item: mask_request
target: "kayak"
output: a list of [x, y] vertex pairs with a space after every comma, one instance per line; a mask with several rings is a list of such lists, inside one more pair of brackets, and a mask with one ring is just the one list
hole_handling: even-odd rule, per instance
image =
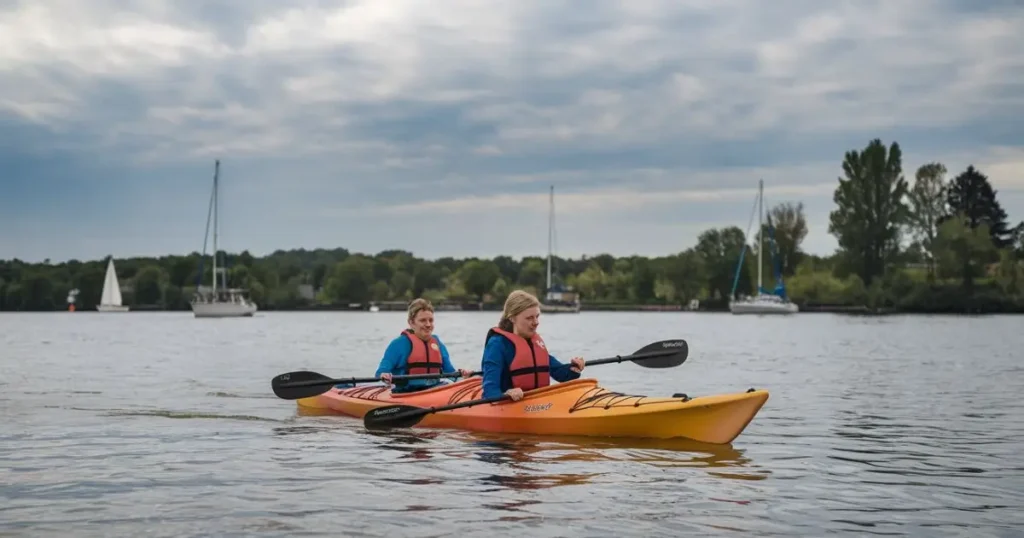
[[[585, 378], [556, 384], [526, 392], [522, 400], [488, 403], [428, 414], [416, 425], [428, 428], [446, 428], [481, 432], [600, 437], [654, 438], [659, 439], [684, 438], [705, 443], [730, 444], [746, 427], [769, 398], [768, 391], [751, 389], [746, 392], [694, 397], [679, 394], [672, 397], [652, 397], [619, 393], [601, 387], [595, 379]], [[482, 399], [482, 377], [475, 377], [412, 393], [393, 394], [384, 385], [368, 385], [342, 389], [333, 388], [323, 394], [296, 400], [297, 405], [310, 411], [329, 412], [361, 418], [371, 409], [398, 404], [429, 408]]]

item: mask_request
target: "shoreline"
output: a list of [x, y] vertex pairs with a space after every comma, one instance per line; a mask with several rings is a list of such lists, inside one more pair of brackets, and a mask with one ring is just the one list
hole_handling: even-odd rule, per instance
[[[892, 307], [872, 309], [866, 306], [832, 305], [805, 305], [795, 314], [790, 314], [783, 317], [804, 314], [844, 314], [853, 316], [922, 315], [1024, 315], [1024, 311], [942, 310], [927, 311], [919, 310], [903, 310]], [[681, 305], [596, 304], [582, 304], [580, 312], [678, 313], [683, 314], [731, 314], [727, 306], [702, 307], [697, 309], [690, 309]], [[371, 312], [368, 305], [351, 304], [347, 305], [315, 305], [286, 308], [260, 308], [256, 314], [271, 312], [346, 312], [372, 314], [382, 312], [405, 312], [406, 302], [377, 303], [380, 312]], [[503, 305], [484, 303], [443, 303], [434, 305], [437, 312], [500, 312]], [[168, 309], [161, 307], [140, 305], [131, 307], [129, 313], [149, 313], [170, 312], [191, 313], [191, 309]], [[56, 309], [47, 310], [0, 311], [0, 314], [11, 313], [102, 313], [95, 310], [76, 310]], [[548, 312], [547, 315], [574, 315], [570, 312]], [[755, 317], [758, 315], [746, 314], [745, 316]]]

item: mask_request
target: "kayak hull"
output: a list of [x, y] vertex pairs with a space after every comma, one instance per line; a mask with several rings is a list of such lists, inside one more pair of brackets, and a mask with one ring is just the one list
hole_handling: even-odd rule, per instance
[[[416, 426], [422, 427], [459, 429], [479, 432], [600, 437], [656, 438], [660, 439], [683, 438], [706, 443], [729, 444], [744, 430], [768, 399], [769, 393], [763, 390], [689, 398], [681, 397], [652, 397], [622, 394], [604, 389], [593, 379], [578, 379], [530, 391], [518, 402], [504, 401], [427, 414]], [[378, 385], [341, 389], [334, 388], [318, 396], [297, 400], [298, 405], [311, 411], [330, 412], [361, 418], [371, 409], [398, 404], [425, 407], [438, 407], [482, 398], [481, 377], [472, 378], [413, 393], [392, 394], [388, 388]]]

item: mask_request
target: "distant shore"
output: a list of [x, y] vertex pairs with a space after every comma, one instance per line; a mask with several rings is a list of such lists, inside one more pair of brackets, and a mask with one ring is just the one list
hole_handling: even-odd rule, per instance
[[[902, 315], [953, 315], [976, 314], [1024, 314], [1024, 311], [983, 312], [964, 310], [911, 311], [894, 308], [884, 308], [872, 309], [866, 306], [830, 305], [801, 305], [799, 314], [843, 314], [863, 316]], [[707, 313], [730, 314], [727, 303], [703, 305], [699, 308], [694, 310], [681, 305], [599, 304], [590, 304], [582, 303], [580, 312], [633, 312], [637, 313], [652, 312]], [[350, 304], [346, 305], [314, 305], [285, 308], [261, 308], [259, 312], [362, 312], [370, 314], [370, 304]], [[459, 303], [445, 302], [434, 305], [438, 312], [500, 312], [502, 305], [497, 303]], [[168, 309], [158, 306], [133, 305], [130, 312], [191, 312], [187, 309]], [[389, 302], [375, 304], [381, 312], [405, 312], [406, 302]], [[79, 310], [74, 313], [83, 313], [96, 312], [95, 310]], [[548, 315], [569, 315], [561, 313], [549, 313]]]

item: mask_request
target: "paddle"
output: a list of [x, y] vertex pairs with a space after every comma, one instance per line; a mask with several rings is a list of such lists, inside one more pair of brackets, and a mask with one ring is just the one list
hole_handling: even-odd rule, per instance
[[[281, 399], [292, 400], [315, 396], [325, 392], [335, 385], [346, 383], [368, 383], [380, 381], [380, 377], [348, 378], [333, 379], [319, 373], [310, 371], [295, 371], [276, 376], [272, 381], [273, 392]], [[395, 383], [407, 380], [451, 378], [462, 376], [457, 372], [439, 374], [418, 374], [392, 377], [392, 382]], [[473, 375], [479, 375], [481, 372], [473, 372]]]
[[[509, 399], [507, 395], [497, 397], [475, 400], [444, 406], [426, 408], [407, 405], [392, 405], [372, 409], [364, 415], [364, 426], [369, 429], [398, 428], [410, 427], [420, 422], [427, 414], [501, 401]], [[668, 368], [678, 366], [684, 363], [688, 356], [688, 344], [684, 339], [655, 342], [644, 347], [631, 355], [613, 357], [586, 362], [585, 366], [591, 366], [629, 361], [647, 368]]]

